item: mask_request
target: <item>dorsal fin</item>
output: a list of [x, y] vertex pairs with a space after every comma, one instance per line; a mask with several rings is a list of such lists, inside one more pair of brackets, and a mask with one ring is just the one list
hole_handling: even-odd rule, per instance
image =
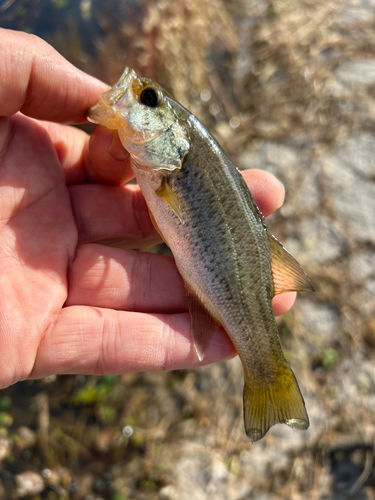
[[256, 212], [259, 219], [262, 223], [264, 228], [267, 229], [268, 227], [265, 218], [254, 199], [254, 198], [246, 182], [239, 169], [237, 167], [236, 169], [240, 182], [243, 192], [248, 202], [251, 209], [251, 210], [255, 209]]
[[296, 260], [282, 245], [276, 238], [267, 231], [266, 230], [270, 247], [271, 263], [274, 288], [274, 295], [294, 291], [303, 291], [314, 292], [314, 289], [310, 280], [302, 268]]

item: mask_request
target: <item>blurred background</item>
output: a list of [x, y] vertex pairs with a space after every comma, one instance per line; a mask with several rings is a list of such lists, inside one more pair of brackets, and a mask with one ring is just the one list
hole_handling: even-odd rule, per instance
[[113, 377], [60, 376], [20, 383], [0, 392], [0, 499], [206, 500], [375, 499], [374, 435], [375, 422], [375, 0], [0, 0], [0, 26], [30, 32], [44, 38], [76, 66], [113, 85], [126, 65], [157, 81], [202, 120], [240, 169], [259, 168], [273, 172], [286, 186], [286, 204], [268, 220], [271, 230], [303, 266], [317, 290], [314, 296], [301, 295], [291, 311], [278, 319], [281, 342], [304, 395], [310, 419], [308, 432], [293, 431], [284, 425], [273, 427], [262, 441], [253, 445], [244, 436], [242, 412], [242, 367], [237, 359], [194, 370], [163, 373], [142, 373]]

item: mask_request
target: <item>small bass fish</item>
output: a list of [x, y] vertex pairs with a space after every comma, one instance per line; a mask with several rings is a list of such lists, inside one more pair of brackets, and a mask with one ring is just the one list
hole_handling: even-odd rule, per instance
[[171, 250], [186, 287], [191, 318], [192, 335], [198, 358], [202, 359], [217, 330], [221, 325], [230, 337], [242, 362], [244, 373], [244, 419], [246, 434], [252, 442], [261, 439], [272, 425], [281, 422], [298, 429], [307, 429], [309, 422], [303, 398], [294, 375], [284, 357], [279, 340], [272, 304], [273, 295], [291, 291], [313, 291], [310, 281], [298, 263], [267, 230], [264, 219], [239, 171], [196, 117], [174, 100], [155, 81], [140, 77], [131, 68], [126, 68], [119, 81], [88, 112], [88, 120], [118, 131], [121, 142], [131, 155], [134, 174], [146, 200], [155, 227]]

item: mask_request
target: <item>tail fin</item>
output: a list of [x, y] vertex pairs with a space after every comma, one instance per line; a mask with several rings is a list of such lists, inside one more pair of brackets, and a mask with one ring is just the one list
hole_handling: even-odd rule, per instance
[[273, 382], [267, 384], [263, 384], [245, 377], [244, 396], [243, 395], [245, 431], [248, 437], [252, 442], [258, 441], [264, 436], [271, 426], [277, 423], [284, 423], [291, 427], [299, 429], [307, 429], [309, 425], [309, 421], [303, 398], [294, 375], [291, 369], [288, 367], [279, 378]]

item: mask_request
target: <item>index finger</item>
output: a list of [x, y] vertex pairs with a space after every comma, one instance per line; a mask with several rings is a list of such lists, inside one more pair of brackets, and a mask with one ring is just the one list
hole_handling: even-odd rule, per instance
[[85, 121], [86, 110], [98, 101], [100, 94], [108, 90], [108, 86], [76, 68], [65, 59], [46, 42], [34, 35], [0, 28], [0, 116], [8, 116], [20, 111], [24, 114], [37, 119], [66, 123], [77, 123]]

